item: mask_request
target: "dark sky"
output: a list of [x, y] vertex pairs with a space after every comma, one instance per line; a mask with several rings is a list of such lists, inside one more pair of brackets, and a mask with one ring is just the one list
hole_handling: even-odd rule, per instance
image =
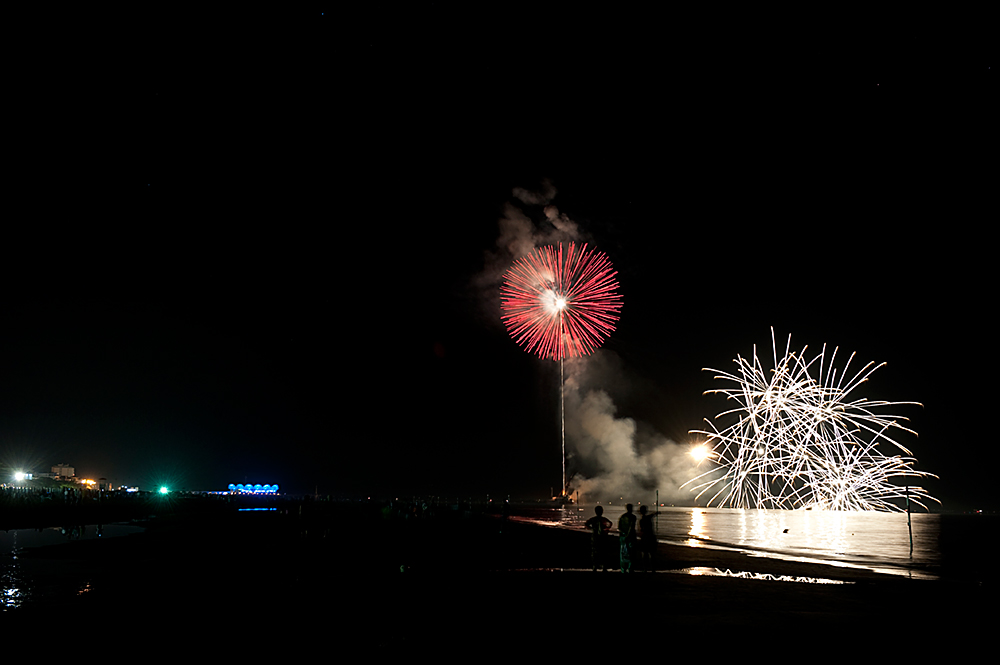
[[[735, 356], [791, 334], [793, 347], [830, 345], [888, 365], [873, 375], [870, 396], [925, 404], [903, 410], [921, 437], [906, 440], [924, 469], [942, 476], [928, 487], [952, 509], [995, 505], [988, 474], [989, 378], [996, 286], [986, 175], [997, 141], [986, 111], [994, 80], [980, 42], [898, 30], [866, 33], [847, 45], [823, 40], [760, 40], [687, 26], [680, 17], [660, 30], [638, 16], [469, 16], [459, 31], [446, 9], [432, 3], [419, 11], [273, 18], [193, 26], [180, 15], [145, 18], [126, 82], [107, 93], [84, 86], [85, 108], [123, 103], [122, 124], [132, 155], [100, 178], [84, 163], [86, 188], [43, 187], [22, 241], [5, 246], [7, 284], [0, 341], [0, 450], [7, 465], [72, 463], [81, 473], [144, 486], [162, 482], [206, 490], [245, 480], [346, 496], [395, 493], [543, 495], [559, 483], [557, 367], [528, 355], [507, 337], [481, 280], [515, 187], [541, 191], [546, 180], [559, 192], [551, 202], [615, 263], [625, 301], [619, 328], [605, 346], [632, 388], [615, 395], [620, 413], [679, 442], [723, 407], [703, 366], [729, 369]], [[542, 209], [523, 208], [544, 231]]]

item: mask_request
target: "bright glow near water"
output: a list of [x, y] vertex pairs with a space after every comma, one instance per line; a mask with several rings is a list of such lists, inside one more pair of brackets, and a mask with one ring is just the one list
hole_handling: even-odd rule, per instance
[[[657, 536], [662, 542], [697, 547], [714, 547], [737, 550], [752, 555], [855, 567], [917, 577], [935, 577], [928, 572], [940, 563], [938, 544], [941, 515], [914, 512], [910, 516], [913, 538], [912, 556], [910, 546], [910, 534], [905, 513], [826, 511], [755, 510], [660, 507], [654, 519]], [[563, 509], [561, 523], [568, 525], [581, 524], [595, 513], [592, 505]], [[605, 515], [615, 523], [624, 510], [623, 506], [605, 506]]]

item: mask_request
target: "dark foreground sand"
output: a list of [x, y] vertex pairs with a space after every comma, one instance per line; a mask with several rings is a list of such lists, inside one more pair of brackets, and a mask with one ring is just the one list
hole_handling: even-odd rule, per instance
[[[897, 657], [947, 646], [950, 656], [979, 654], [997, 618], [995, 588], [967, 583], [913, 580], [836, 567], [778, 561], [698, 548], [660, 546], [654, 574], [591, 573], [589, 534], [522, 523], [502, 523], [496, 516], [447, 514], [428, 520], [386, 520], [373, 508], [307, 506], [303, 513], [212, 513], [160, 517], [142, 535], [61, 545], [21, 553], [19, 573], [33, 580], [35, 597], [20, 608], [0, 614], [0, 621], [12, 626], [65, 621], [101, 636], [115, 635], [119, 645], [145, 646], [168, 639], [199, 640], [198, 654], [253, 654], [256, 646], [287, 645], [304, 655], [318, 649], [325, 656], [353, 654], [362, 660], [391, 652], [466, 662], [512, 657], [583, 658], [649, 654], [671, 659], [687, 653], [708, 658], [841, 658]], [[831, 585], [700, 576], [678, 572], [694, 566], [846, 581], [851, 584]]]

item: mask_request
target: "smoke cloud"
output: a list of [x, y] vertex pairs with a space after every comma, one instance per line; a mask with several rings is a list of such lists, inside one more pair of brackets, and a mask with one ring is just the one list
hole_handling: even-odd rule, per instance
[[555, 198], [557, 191], [549, 179], [543, 179], [540, 191], [533, 191], [518, 187], [514, 188], [513, 193], [514, 197], [526, 204], [533, 205], [546, 205]]
[[547, 179], [542, 181], [540, 190], [534, 191], [518, 187], [512, 190], [513, 200], [506, 203], [499, 221], [499, 235], [496, 242], [496, 248], [485, 253], [483, 270], [474, 280], [474, 288], [484, 296], [480, 300], [485, 306], [490, 319], [499, 322], [499, 290], [503, 276], [513, 261], [530, 253], [538, 247], [560, 243], [587, 241], [576, 223], [551, 203], [558, 193], [555, 186]]
[[566, 432], [567, 448], [572, 474], [571, 491], [579, 491], [583, 502], [630, 500], [652, 503], [658, 490], [660, 502], [690, 502], [694, 495], [681, 485], [699, 473], [696, 461], [688, 454], [689, 448], [658, 433], [649, 425], [619, 414], [611, 392], [629, 392], [630, 384], [617, 356], [605, 349], [590, 356], [567, 363], [567, 377], [565, 383]]
[[577, 241], [581, 238], [577, 224], [551, 204], [543, 208], [544, 219], [537, 223], [528, 216], [525, 210], [508, 202], [504, 209], [504, 214], [499, 223], [500, 235], [497, 244], [501, 255], [496, 257], [498, 261], [504, 261], [505, 265], [515, 259], [525, 256], [538, 247], [563, 242]]

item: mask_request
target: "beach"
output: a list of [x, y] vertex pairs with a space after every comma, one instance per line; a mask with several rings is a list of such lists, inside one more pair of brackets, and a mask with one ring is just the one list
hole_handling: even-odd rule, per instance
[[[552, 528], [480, 511], [449, 510], [422, 517], [389, 517], [373, 503], [302, 503], [263, 505], [250, 512], [225, 504], [199, 505], [146, 520], [143, 533], [20, 550], [9, 578], [24, 580], [24, 600], [1, 615], [8, 625], [64, 616], [97, 630], [113, 629], [141, 643], [149, 626], [208, 638], [204, 649], [221, 654], [239, 644], [307, 643], [317, 638], [334, 650], [359, 647], [374, 653], [448, 652], [467, 660], [496, 655], [617, 654], [626, 644], [637, 653], [693, 653], [744, 648], [760, 651], [858, 649], [874, 654], [918, 653], [929, 645], [947, 645], [961, 651], [983, 645], [997, 613], [990, 605], [996, 586], [964, 582], [915, 580], [858, 569], [742, 555], [727, 550], [659, 544], [654, 572], [622, 574], [614, 563], [608, 572], [591, 572], [589, 534], [579, 530]], [[716, 571], [758, 575], [758, 579], [718, 576]]]
[[[736, 649], [744, 639], [757, 651], [858, 649], [890, 655], [944, 643], [960, 649], [983, 643], [997, 612], [987, 603], [995, 590], [974, 584], [916, 580], [851, 568], [746, 556], [723, 550], [660, 544], [654, 573], [591, 572], [588, 533], [516, 523], [505, 526], [506, 534], [481, 536], [496, 545], [478, 552], [463, 550], [468, 557], [450, 564], [421, 549], [413, 575], [389, 590], [400, 608], [425, 608], [426, 617], [452, 616], [456, 624], [492, 626], [490, 634], [518, 626], [530, 634], [569, 631], [581, 649], [591, 633], [604, 633], [612, 643], [623, 629], [637, 637], [633, 648], [646, 652], [707, 653], [721, 648]], [[400, 631], [396, 640], [420, 640], [421, 628]], [[757, 574], [758, 579], [716, 576], [715, 571]], [[601, 645], [597, 651], [616, 652], [614, 643]], [[561, 649], [558, 643], [545, 647], [555, 654]], [[477, 615], [479, 624], [465, 615]]]

